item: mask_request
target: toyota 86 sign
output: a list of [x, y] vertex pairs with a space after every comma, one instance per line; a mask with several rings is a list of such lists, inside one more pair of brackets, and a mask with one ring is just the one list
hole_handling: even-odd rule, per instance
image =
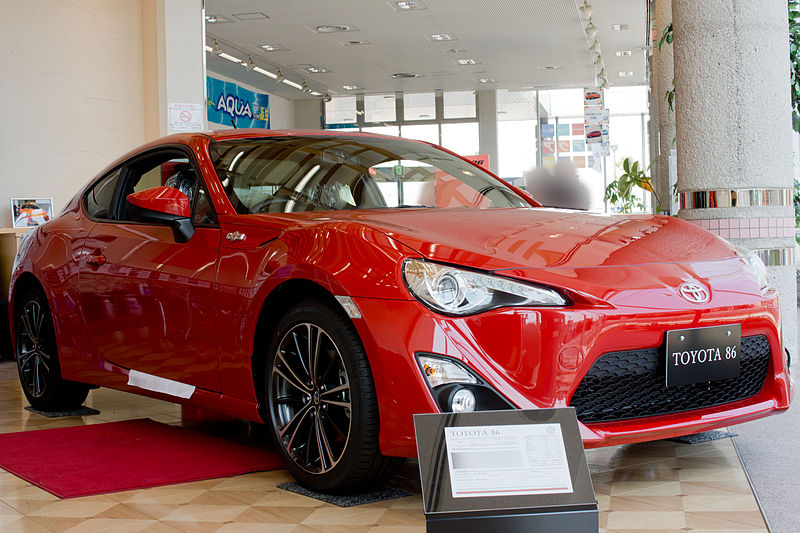
[[[69, 410], [81, 404], [92, 386], [104, 386], [212, 410], [267, 425], [284, 462], [300, 483], [317, 491], [352, 491], [383, 482], [406, 457], [416, 456], [413, 414], [574, 407], [584, 447], [593, 447], [673, 437], [751, 420], [787, 410], [792, 396], [788, 359], [781, 336], [778, 299], [757, 256], [679, 218], [651, 215], [612, 216], [540, 207], [535, 199], [464, 158], [431, 144], [371, 134], [240, 129], [172, 135], [121, 156], [82, 187], [61, 213], [31, 230], [20, 244], [12, 275], [9, 303], [19, 378], [30, 404], [41, 410]], [[227, 90], [210, 96], [209, 108], [227, 122], [267, 117], [266, 105]]]

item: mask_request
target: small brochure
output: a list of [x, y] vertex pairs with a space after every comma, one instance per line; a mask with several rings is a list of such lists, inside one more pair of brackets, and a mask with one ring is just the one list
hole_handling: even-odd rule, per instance
[[456, 427], [444, 427], [445, 433], [452, 493], [453, 498], [501, 496], [516, 496], [540, 494], [571, 493], [573, 489], [560, 423], [539, 424]]

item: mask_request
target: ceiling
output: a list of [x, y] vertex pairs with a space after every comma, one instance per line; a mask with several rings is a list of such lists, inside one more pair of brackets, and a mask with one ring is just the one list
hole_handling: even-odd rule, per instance
[[[495, 0], [483, 3], [472, 0], [420, 0], [425, 9], [399, 11], [395, 0], [206, 0], [206, 17], [222, 17], [225, 21], [206, 24], [208, 47], [217, 39], [223, 51], [244, 60], [251, 53], [257, 66], [274, 73], [279, 66], [287, 79], [301, 84], [305, 79], [310, 87], [320, 93], [328, 89], [334, 96], [355, 93], [420, 92], [438, 89], [455, 90], [501, 88], [513, 90], [532, 88], [578, 87], [594, 83], [595, 68], [584, 28], [585, 22], [578, 8], [584, 0]], [[610, 86], [640, 85], [646, 82], [647, 4], [645, 0], [592, 0], [592, 15]], [[209, 69], [290, 99], [309, 98], [307, 94], [226, 59], [206, 53]], [[321, 33], [314, 30], [321, 25], [350, 25], [351, 31]], [[448, 33], [454, 40], [433, 42], [430, 35]], [[393, 73], [416, 73], [414, 79], [392, 79]], [[265, 44], [279, 45], [286, 50], [268, 52], [260, 47]], [[303, 66], [325, 67], [326, 73], [310, 73]], [[475, 59], [479, 64], [459, 66], [458, 59]], [[627, 24], [627, 30], [612, 30], [615, 24]], [[348, 92], [344, 85], [357, 85], [360, 89]], [[631, 56], [616, 56], [617, 51], [630, 51]], [[482, 84], [480, 78], [490, 78], [496, 81]], [[633, 72], [632, 76], [622, 77], [619, 72]], [[349, 45], [350, 40], [369, 44]]]

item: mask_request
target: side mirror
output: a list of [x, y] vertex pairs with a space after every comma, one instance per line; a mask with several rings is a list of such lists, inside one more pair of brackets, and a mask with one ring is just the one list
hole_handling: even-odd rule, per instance
[[132, 220], [139, 222], [165, 224], [172, 227], [175, 241], [181, 243], [188, 241], [194, 233], [194, 229], [191, 219], [191, 208], [188, 196], [173, 187], [160, 186], [127, 195], [127, 200], [129, 204], [128, 212]]

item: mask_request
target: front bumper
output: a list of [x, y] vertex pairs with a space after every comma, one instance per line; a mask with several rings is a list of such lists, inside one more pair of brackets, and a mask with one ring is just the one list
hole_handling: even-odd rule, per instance
[[354, 321], [368, 354], [378, 396], [381, 420], [380, 448], [387, 455], [412, 456], [416, 454], [412, 414], [440, 411], [413, 355], [423, 352], [445, 355], [462, 361], [516, 407], [524, 409], [567, 407], [576, 389], [594, 362], [603, 354], [616, 351], [660, 347], [668, 330], [741, 323], [742, 336], [765, 335], [771, 348], [769, 365], [764, 385], [755, 396], [726, 404], [665, 415], [598, 423], [580, 424], [585, 447], [594, 447], [653, 440], [699, 432], [756, 419], [788, 409], [793, 392], [781, 338], [777, 297], [772, 293], [756, 304], [697, 310], [659, 310], [621, 307], [515, 308], [500, 309], [469, 317], [457, 318], [438, 315], [415, 301], [354, 298], [364, 317]]

